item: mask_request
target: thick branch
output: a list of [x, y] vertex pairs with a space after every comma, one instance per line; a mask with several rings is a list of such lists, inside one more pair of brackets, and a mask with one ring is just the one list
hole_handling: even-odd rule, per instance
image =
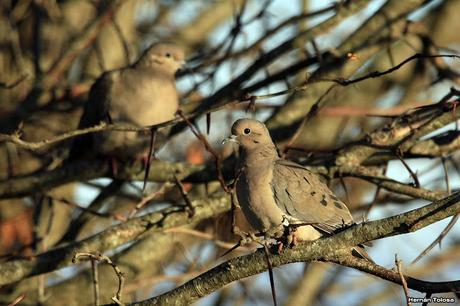
[[[124, 165], [116, 175], [111, 175], [110, 166], [108, 162], [99, 160], [91, 161], [80, 161], [67, 164], [55, 169], [51, 171], [37, 173], [26, 176], [13, 178], [6, 181], [0, 182], [0, 199], [26, 196], [45, 191], [69, 183], [77, 181], [84, 181], [101, 177], [111, 177], [116, 179], [131, 180], [142, 180], [144, 172], [138, 165]], [[173, 181], [175, 176], [182, 180], [192, 173], [202, 171], [207, 165], [192, 165], [185, 163], [173, 163], [154, 160], [151, 166], [152, 170], [149, 175], [149, 180], [158, 182]]]
[[422, 188], [418, 188], [392, 179], [387, 177], [380, 174], [380, 168], [359, 166], [355, 167], [351, 166], [342, 166], [336, 168], [340, 175], [341, 176], [353, 176], [370, 182], [385, 189], [399, 194], [403, 194], [415, 198], [419, 198], [433, 201], [438, 200], [442, 198], [447, 195], [447, 192], [438, 190], [430, 190]]
[[102, 253], [134, 240], [145, 232], [150, 231], [162, 230], [182, 225], [195, 223], [217, 215], [230, 209], [230, 198], [225, 194], [219, 194], [214, 197], [193, 201], [192, 202], [195, 208], [195, 213], [193, 217], [189, 218], [188, 212], [184, 209], [176, 207], [171, 208], [158, 212], [152, 213], [136, 218], [131, 219], [123, 223], [110, 227], [102, 232], [81, 241], [73, 243], [67, 246], [51, 250], [29, 259], [19, 259], [13, 260], [0, 264], [0, 286], [18, 281], [28, 277], [50, 272], [68, 266], [72, 264], [72, 257], [79, 252], [98, 252]]
[[424, 136], [452, 122], [455, 122], [460, 115], [460, 110], [456, 107], [454, 103], [448, 103], [452, 98], [460, 96], [460, 92], [454, 88], [451, 88], [450, 92], [443, 97], [438, 103], [413, 109], [411, 113], [407, 115], [398, 117], [390, 123], [374, 131], [367, 137], [368, 139], [346, 146], [339, 151], [335, 159], [335, 163], [339, 165], [358, 165], [363, 163], [374, 154], [378, 152], [393, 150], [393, 152], [397, 149], [403, 153], [408, 151]]
[[[271, 260], [273, 267], [295, 262], [326, 261], [334, 262], [358, 269], [375, 275], [392, 282], [400, 284], [401, 280], [396, 272], [374, 265], [363, 260], [351, 259], [346, 250], [353, 246], [373, 240], [415, 231], [460, 212], [460, 192], [453, 195], [420, 208], [398, 215], [380, 220], [363, 223], [349, 228], [335, 235], [314, 241], [302, 244], [292, 249], [285, 249], [280, 255], [272, 254]], [[159, 296], [131, 305], [187, 305], [209, 294], [234, 281], [266, 271], [268, 267], [263, 250], [260, 249], [255, 253], [235, 258], [223, 263], [173, 290]], [[406, 276], [408, 287], [415, 290], [432, 293], [441, 292], [460, 291], [460, 281], [434, 283], [414, 279]]]

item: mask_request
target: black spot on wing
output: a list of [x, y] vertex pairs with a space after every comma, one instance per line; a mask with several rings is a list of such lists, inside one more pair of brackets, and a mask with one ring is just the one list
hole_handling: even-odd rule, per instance
[[310, 193], [311, 195], [312, 196], [316, 195], [316, 191], [313, 191]]
[[[285, 212], [289, 214], [291, 214], [291, 213], [286, 205], [285, 200], [282, 194], [280, 194], [276, 188], [272, 188], [275, 202], [277, 205], [279, 207]], [[287, 190], [285, 188], [286, 193], [288, 194]]]
[[285, 188], [285, 192], [288, 196], [291, 201], [292, 201], [292, 196], [289, 192], [287, 188]]
[[288, 215], [298, 218], [302, 218], [303, 214], [302, 212], [296, 209], [295, 200], [292, 195], [286, 187], [284, 191], [287, 196], [288, 197], [286, 197], [281, 194], [278, 195], [278, 194], [275, 189], [274, 192], [275, 201], [279, 207], [283, 210], [288, 213]]
[[303, 176], [303, 178], [310, 186], [311, 184], [305, 176]]
[[325, 198], [327, 197], [324, 195], [323, 194], [322, 199], [320, 202], [323, 206], [327, 206], [328, 203]]
[[273, 191], [274, 198], [276, 203], [279, 203], [280, 199], [279, 200], [278, 194], [276, 190], [277, 189], [272, 188], [274, 189], [272, 189]]
[[335, 208], [336, 207], [339, 209], [344, 209], [341, 203], [334, 201]]

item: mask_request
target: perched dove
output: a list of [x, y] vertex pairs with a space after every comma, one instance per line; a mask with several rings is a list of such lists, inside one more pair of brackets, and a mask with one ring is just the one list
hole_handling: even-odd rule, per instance
[[[144, 126], [158, 124], [173, 119], [178, 107], [178, 96], [175, 85], [175, 73], [184, 63], [184, 53], [177, 45], [166, 43], [156, 43], [146, 50], [136, 63], [128, 67], [106, 72], [95, 82], [91, 88], [87, 102], [78, 127], [80, 129], [96, 125], [102, 121], [109, 123], [124, 123], [139, 126]], [[149, 138], [141, 133], [121, 131], [105, 131], [100, 133], [87, 134], [76, 138], [70, 154], [70, 160], [90, 155], [94, 156], [98, 155], [115, 157], [125, 159], [134, 157], [148, 148]]]
[[[242, 170], [236, 184], [237, 197], [243, 212], [251, 226], [260, 233], [268, 233], [272, 236], [281, 235], [285, 225], [298, 226], [294, 233], [296, 240], [303, 241], [315, 240], [325, 234], [330, 234], [343, 227], [355, 223], [346, 205], [332, 193], [330, 189], [314, 174], [299, 164], [280, 158], [268, 130], [263, 123], [256, 120], [246, 119], [239, 119], [232, 126], [232, 135], [226, 141], [237, 142], [240, 148], [240, 159]], [[364, 257], [368, 258], [364, 250], [357, 250]], [[299, 224], [312, 224], [302, 226]]]

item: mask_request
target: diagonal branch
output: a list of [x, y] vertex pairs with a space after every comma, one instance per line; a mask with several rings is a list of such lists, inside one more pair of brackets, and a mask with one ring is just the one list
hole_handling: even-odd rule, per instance
[[[296, 262], [325, 261], [333, 262], [369, 273], [394, 283], [401, 284], [401, 279], [398, 273], [367, 261], [350, 256], [350, 247], [377, 239], [416, 231], [431, 224], [460, 212], [460, 193], [456, 193], [450, 196], [420, 208], [398, 215], [380, 220], [372, 221], [353, 226], [335, 235], [311, 242], [304, 243], [292, 249], [286, 249], [280, 254], [272, 254], [271, 262], [274, 267]], [[156, 297], [132, 305], [182, 305], [189, 304], [209, 294], [234, 281], [266, 271], [268, 267], [263, 250], [259, 249], [256, 253], [234, 258], [221, 264], [182, 285], [175, 289]], [[409, 288], [422, 292], [434, 293], [443, 292], [460, 291], [460, 281], [444, 282], [431, 282], [419, 280], [405, 276], [406, 281]]]
[[0, 263], [0, 286], [18, 281], [28, 277], [54, 271], [72, 264], [72, 259], [75, 253], [95, 251], [102, 253], [120, 246], [137, 239], [141, 235], [149, 231], [157, 231], [188, 224], [196, 223], [224, 212], [230, 210], [230, 198], [225, 194], [221, 193], [211, 197], [194, 201], [195, 213], [192, 218], [183, 208], [175, 207], [133, 218], [125, 222], [111, 227], [95, 235], [80, 241], [75, 242], [63, 247], [57, 248], [38, 255], [32, 258], [23, 258], [11, 260], [7, 262]]
[[399, 69], [406, 64], [414, 60], [421, 59], [430, 58], [428, 59], [437, 58], [451, 58], [460, 59], [460, 55], [450, 54], [423, 54], [417, 53], [407, 58], [398, 64], [386, 70], [382, 71], [374, 71], [367, 74], [363, 76], [352, 79], [344, 79], [336, 78], [332, 79], [326, 78], [316, 79], [315, 82], [327, 81], [336, 83], [342, 86], [347, 86], [372, 78], [377, 78], [391, 73]]

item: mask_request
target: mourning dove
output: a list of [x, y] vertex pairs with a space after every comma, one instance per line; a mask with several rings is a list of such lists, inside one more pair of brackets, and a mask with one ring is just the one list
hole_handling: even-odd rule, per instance
[[[84, 109], [78, 128], [80, 129], [96, 125], [101, 122], [114, 123], [124, 123], [137, 126], [144, 126], [158, 124], [173, 119], [178, 108], [178, 96], [175, 85], [175, 73], [184, 63], [184, 53], [177, 45], [166, 43], [156, 43], [146, 50], [136, 63], [128, 67], [107, 72], [97, 79], [91, 88], [88, 101]], [[100, 133], [87, 134], [76, 138], [70, 154], [70, 160], [84, 156], [92, 156], [99, 155], [115, 157], [123, 159], [130, 158], [141, 152], [145, 151], [149, 143], [149, 137], [141, 133], [122, 131], [105, 131]]]
[[[338, 198], [332, 192], [317, 176], [299, 164], [280, 158], [268, 130], [264, 124], [256, 120], [248, 119], [239, 119], [232, 126], [232, 136], [223, 141], [236, 142], [240, 148], [240, 161], [242, 168], [236, 184], [236, 192], [238, 201], [245, 216], [251, 226], [260, 233], [268, 233], [272, 236], [280, 236], [284, 231], [285, 226], [289, 225], [295, 227], [294, 234], [297, 241], [308, 241], [317, 239], [325, 234], [331, 234], [344, 227], [354, 224], [353, 219], [346, 205]], [[362, 257], [368, 257], [364, 250], [358, 250]]]

